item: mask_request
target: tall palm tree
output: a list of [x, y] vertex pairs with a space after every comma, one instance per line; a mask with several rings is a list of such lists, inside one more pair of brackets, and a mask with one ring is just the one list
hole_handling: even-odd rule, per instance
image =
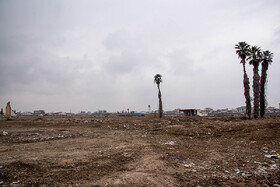
[[273, 53], [272, 54], [269, 50], [263, 52], [262, 65], [261, 76], [261, 80], [260, 87], [261, 85], [260, 94], [260, 115], [263, 119], [265, 112], [265, 107], [266, 109], [265, 103], [266, 105], [265, 91], [265, 87], [267, 76], [268, 65], [272, 63]]
[[154, 77], [154, 81], [157, 85], [158, 89], [159, 106], [159, 117], [161, 118], [163, 115], [162, 102], [161, 97], [160, 84], [162, 81], [162, 75], [158, 74], [157, 73]]
[[244, 74], [243, 78], [244, 94], [246, 101], [246, 114], [247, 114], [249, 119], [251, 119], [251, 103], [250, 92], [250, 88], [249, 83], [250, 85], [249, 79], [247, 75], [245, 66], [246, 62], [246, 57], [248, 57], [250, 55], [249, 50], [250, 46], [245, 42], [239, 42], [239, 43], [235, 45], [236, 53], [237, 54], [240, 59], [241, 57], [241, 62], [243, 66], [243, 74]]
[[256, 46], [254, 46], [250, 48], [250, 55], [248, 59], [250, 60], [249, 62], [252, 66], [253, 64], [253, 73], [254, 71], [253, 80], [253, 84], [254, 102], [254, 118], [258, 118], [259, 117], [260, 97], [260, 78], [258, 69], [260, 64], [262, 60], [262, 53], [260, 48]]

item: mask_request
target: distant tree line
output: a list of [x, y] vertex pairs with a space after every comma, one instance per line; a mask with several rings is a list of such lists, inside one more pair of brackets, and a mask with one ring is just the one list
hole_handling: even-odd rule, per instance
[[[259, 116], [263, 118], [265, 113], [266, 103], [265, 87], [267, 80], [267, 74], [268, 66], [272, 63], [273, 55], [274, 54], [267, 50], [263, 52], [260, 47], [255, 46], [251, 46], [245, 42], [240, 42], [235, 45], [236, 53], [241, 60], [240, 62], [243, 66], [243, 78], [244, 94], [246, 102], [246, 113], [251, 120], [251, 107], [250, 86], [250, 82], [245, 68], [246, 60], [248, 60], [249, 64], [253, 66], [253, 89], [254, 101], [253, 99], [254, 107], [254, 118], [258, 118]], [[259, 67], [260, 63], [262, 67], [261, 72], [261, 77], [259, 74]]]

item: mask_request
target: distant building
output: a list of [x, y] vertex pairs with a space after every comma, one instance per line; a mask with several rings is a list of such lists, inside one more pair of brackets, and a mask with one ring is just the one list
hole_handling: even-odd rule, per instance
[[237, 109], [231, 109], [225, 108], [223, 109], [218, 109], [211, 113], [211, 115], [238, 115], [239, 113], [238, 114]]
[[236, 108], [237, 112], [240, 113], [246, 113], [246, 106], [243, 106]]
[[205, 110], [197, 110], [197, 115], [200, 116], [208, 116], [208, 112]]
[[269, 107], [266, 109], [266, 113], [277, 113], [279, 111], [274, 107]]
[[33, 115], [32, 112], [22, 112], [21, 115], [24, 116], [32, 116]]
[[218, 109], [212, 113], [216, 115], [217, 114], [225, 114], [223, 115], [228, 114], [232, 114], [233, 112], [234, 111], [227, 109], [229, 108], [226, 108], [222, 109]]
[[96, 114], [107, 114], [107, 111], [105, 110], [99, 110], [94, 113]]
[[168, 111], [164, 111], [164, 114], [167, 115], [179, 115], [179, 110], [181, 109], [174, 109], [176, 110]]
[[196, 109], [180, 109], [179, 112], [181, 115], [183, 112], [184, 115], [189, 116], [196, 116], [198, 112], [198, 110]]
[[178, 114], [174, 111], [164, 111], [164, 114], [167, 115], [175, 115]]
[[42, 115], [40, 114], [44, 115], [45, 113], [45, 111], [43, 110], [34, 110], [34, 113], [32, 114], [37, 115]]
[[209, 107], [208, 107], [204, 109], [208, 114], [214, 112], [214, 109], [213, 109]]

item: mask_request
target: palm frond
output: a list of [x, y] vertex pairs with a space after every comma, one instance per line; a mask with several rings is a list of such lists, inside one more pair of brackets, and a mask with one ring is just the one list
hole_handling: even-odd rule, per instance
[[250, 53], [247, 59], [248, 61], [249, 59], [249, 64], [253, 65], [256, 64], [260, 63], [261, 62], [263, 57], [262, 53], [261, 48], [256, 46], [252, 46], [249, 50], [249, 54]]
[[156, 74], [154, 77], [154, 81], [156, 84], [160, 84], [162, 81], [162, 75], [160, 74]]
[[271, 64], [272, 62], [273, 57], [273, 53], [268, 50], [264, 51], [263, 50], [262, 56], [263, 54], [263, 59], [261, 60], [265, 63], [267, 63]]
[[239, 43], [235, 45], [236, 53], [237, 54], [239, 58], [244, 59], [240, 62], [243, 63], [244, 63], [246, 58], [250, 53], [249, 52], [250, 45], [249, 45], [245, 42], [239, 42]]

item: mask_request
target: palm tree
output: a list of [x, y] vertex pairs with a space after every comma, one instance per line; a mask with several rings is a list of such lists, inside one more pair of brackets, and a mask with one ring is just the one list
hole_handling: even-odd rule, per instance
[[254, 102], [254, 118], [258, 118], [259, 114], [260, 94], [260, 78], [258, 70], [259, 65], [262, 60], [262, 53], [260, 48], [256, 46], [254, 46], [250, 48], [250, 55], [248, 59], [250, 59], [249, 63], [252, 65], [253, 65], [253, 73], [254, 71], [253, 80], [253, 84]]
[[261, 85], [260, 94], [260, 115], [263, 119], [265, 112], [265, 107], [266, 109], [265, 102], [266, 104], [265, 91], [265, 87], [267, 76], [268, 65], [272, 63], [273, 53], [272, 54], [269, 50], [263, 52], [262, 65], [261, 76], [261, 80], [260, 87]]
[[158, 74], [157, 73], [154, 77], [154, 81], [157, 85], [158, 89], [159, 106], [159, 117], [161, 118], [163, 115], [162, 102], [161, 97], [160, 84], [162, 81], [162, 75]]
[[249, 119], [251, 119], [251, 103], [250, 92], [250, 88], [249, 83], [250, 85], [249, 79], [247, 75], [245, 65], [246, 61], [246, 57], [250, 56], [249, 49], [250, 46], [245, 42], [239, 42], [239, 43], [235, 45], [236, 53], [237, 54], [240, 59], [241, 57], [241, 62], [243, 66], [243, 72], [244, 76], [243, 77], [244, 93], [246, 101], [246, 114], [247, 114]]

